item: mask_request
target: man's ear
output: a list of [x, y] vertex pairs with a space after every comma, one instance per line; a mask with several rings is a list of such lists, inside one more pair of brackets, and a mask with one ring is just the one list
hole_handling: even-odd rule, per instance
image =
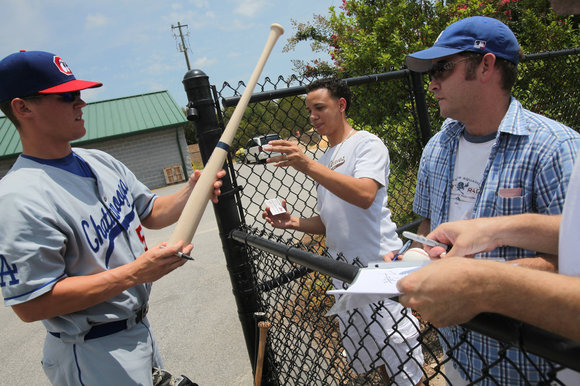
[[347, 103], [345, 99], [346, 98], [340, 98], [338, 99], [338, 103], [339, 109], [341, 112], [345, 112], [346, 110]]
[[495, 71], [497, 71], [496, 62], [496, 57], [494, 54], [488, 53], [484, 55], [482, 60], [480, 64], [480, 69], [482, 76], [482, 80], [487, 81], [489, 80]]
[[17, 118], [23, 118], [27, 116], [32, 112], [29, 107], [29, 102], [23, 99], [19, 98], [14, 98], [11, 102], [12, 111]]

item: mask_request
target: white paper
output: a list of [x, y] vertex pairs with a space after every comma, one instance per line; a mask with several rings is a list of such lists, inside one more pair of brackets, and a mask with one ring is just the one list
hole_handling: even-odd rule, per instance
[[272, 215], [276, 215], [286, 213], [286, 211], [278, 198], [270, 198], [272, 199], [267, 199], [265, 202], [265, 206], [269, 207], [270, 212]]
[[347, 289], [342, 289], [328, 290], [327, 293], [340, 296], [326, 315], [328, 316], [360, 307], [386, 299], [400, 295], [402, 293], [396, 288], [396, 283], [403, 277], [429, 263], [429, 261], [423, 262], [414, 262], [370, 263], [369, 267], [360, 269], [354, 280]]

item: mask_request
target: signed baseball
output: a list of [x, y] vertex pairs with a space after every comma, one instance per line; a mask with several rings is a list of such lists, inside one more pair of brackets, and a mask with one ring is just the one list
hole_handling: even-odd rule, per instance
[[429, 260], [430, 258], [429, 254], [427, 252], [420, 248], [411, 248], [402, 256], [401, 260], [406, 261], [420, 261]]

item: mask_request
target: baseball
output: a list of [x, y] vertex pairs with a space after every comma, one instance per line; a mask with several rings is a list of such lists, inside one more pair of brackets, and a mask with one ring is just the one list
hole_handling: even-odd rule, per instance
[[429, 254], [427, 252], [420, 248], [411, 248], [405, 253], [404, 254], [401, 258], [402, 261], [420, 261], [429, 260], [430, 258]]

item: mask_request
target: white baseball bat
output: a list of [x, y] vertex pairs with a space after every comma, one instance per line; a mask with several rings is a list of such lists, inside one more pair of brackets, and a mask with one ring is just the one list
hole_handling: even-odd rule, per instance
[[218, 171], [222, 168], [239, 125], [259, 77], [268, 58], [278, 38], [285, 32], [281, 25], [275, 23], [270, 26], [270, 33], [265, 46], [243, 94], [238, 103], [216, 147], [213, 151], [208, 161], [200, 178], [197, 182], [178, 220], [175, 228], [167, 244], [172, 245], [181, 240], [188, 244], [192, 240], [201, 218], [213, 191], [213, 185]]

